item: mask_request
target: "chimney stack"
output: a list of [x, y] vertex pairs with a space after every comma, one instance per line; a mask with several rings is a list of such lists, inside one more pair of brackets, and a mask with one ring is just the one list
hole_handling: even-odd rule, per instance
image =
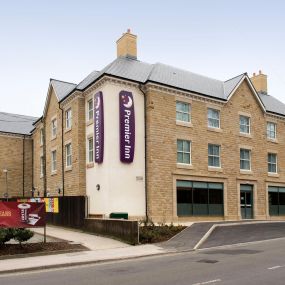
[[137, 59], [137, 36], [133, 34], [132, 34], [130, 29], [128, 29], [127, 32], [122, 35], [117, 41], [117, 57], [126, 57], [134, 59]]
[[258, 71], [260, 72], [256, 75], [254, 72], [253, 75], [251, 78], [251, 80], [254, 86], [258, 93], [268, 94], [267, 93], [267, 75], [263, 74], [261, 70]]

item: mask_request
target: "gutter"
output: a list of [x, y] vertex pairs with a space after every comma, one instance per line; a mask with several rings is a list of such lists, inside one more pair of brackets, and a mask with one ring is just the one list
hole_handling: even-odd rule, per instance
[[144, 96], [144, 120], [145, 128], [144, 126], [145, 138], [144, 144], [145, 156], [145, 206], [146, 216], [146, 220], [147, 222], [149, 218], [148, 215], [148, 203], [147, 180], [147, 122], [146, 124], [147, 120], [146, 103], [146, 94], [143, 90], [140, 83], [139, 88], [140, 92], [141, 91]]

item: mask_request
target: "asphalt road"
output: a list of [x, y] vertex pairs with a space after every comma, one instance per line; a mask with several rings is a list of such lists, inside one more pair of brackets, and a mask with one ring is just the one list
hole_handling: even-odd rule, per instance
[[264, 285], [272, 284], [277, 285], [285, 285], [285, 238], [281, 239], [262, 242], [254, 244], [224, 248], [218, 248], [178, 254], [124, 261], [62, 269], [46, 271], [0, 276], [0, 285], [46, 285], [50, 284], [55, 285], [76, 285], [99, 285], [103, 284], [107, 285], [116, 285], [120, 284], [127, 285], [138, 285], [143, 284], [156, 285], [184, 285], [225, 284], [229, 285], [234, 284], [238, 284], [249, 285], [253, 284]]

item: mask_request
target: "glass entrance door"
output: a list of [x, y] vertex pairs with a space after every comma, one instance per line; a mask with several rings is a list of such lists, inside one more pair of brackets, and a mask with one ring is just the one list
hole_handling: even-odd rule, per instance
[[253, 186], [251, 185], [240, 185], [240, 201], [241, 215], [242, 219], [252, 219], [253, 217]]

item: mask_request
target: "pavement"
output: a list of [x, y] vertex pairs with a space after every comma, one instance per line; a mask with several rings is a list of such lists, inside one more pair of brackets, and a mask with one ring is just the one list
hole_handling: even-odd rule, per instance
[[[187, 228], [167, 242], [149, 245], [145, 245], [131, 246], [116, 240], [85, 233], [79, 231], [57, 227], [47, 227], [47, 235], [50, 237], [58, 238], [72, 242], [80, 243], [90, 249], [90, 251], [56, 254], [56, 255], [25, 257], [25, 262], [20, 258], [0, 260], [0, 274], [25, 271], [67, 267], [71, 266], [105, 262], [110, 261], [130, 259], [160, 255], [165, 255], [193, 251], [198, 248], [213, 247], [229, 244], [253, 242], [261, 239], [265, 240], [285, 237], [285, 222], [258, 222], [254, 221], [243, 223], [238, 222], [232, 223], [226, 222], [216, 223], [212, 222], [196, 223]], [[41, 234], [40, 229], [37, 229], [37, 234]]]
[[[132, 247], [127, 244], [120, 241], [109, 238], [104, 237], [86, 233], [82, 231], [78, 230], [59, 227], [53, 226], [47, 226], [46, 231], [47, 237], [51, 238], [51, 237], [55, 238], [55, 237], [63, 240], [75, 243], [79, 243], [91, 250], [112, 249], [115, 248]], [[34, 228], [33, 231], [38, 234], [42, 234], [42, 241], [43, 237], [44, 230], [43, 228]]]

